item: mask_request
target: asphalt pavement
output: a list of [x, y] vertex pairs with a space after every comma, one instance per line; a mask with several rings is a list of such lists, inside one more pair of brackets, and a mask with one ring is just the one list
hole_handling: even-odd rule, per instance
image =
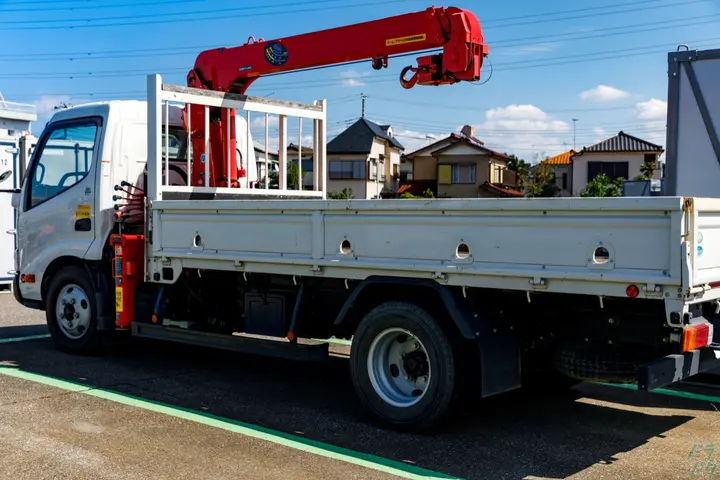
[[720, 454], [720, 389], [695, 387], [650, 394], [610, 386], [583, 384], [566, 392], [511, 393], [475, 401], [438, 430], [419, 436], [383, 430], [364, 419], [349, 378], [348, 346], [332, 345], [333, 356], [325, 363], [302, 363], [142, 340], [95, 356], [71, 355], [56, 351], [47, 335], [43, 313], [25, 309], [6, 293], [0, 295], [0, 459], [0, 479], [277, 479], [465, 478], [470, 479], [651, 479], [720, 478], [720, 469], [713, 470]]

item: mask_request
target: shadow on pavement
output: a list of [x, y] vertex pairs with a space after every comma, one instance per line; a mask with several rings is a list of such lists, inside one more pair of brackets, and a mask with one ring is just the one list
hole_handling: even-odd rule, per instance
[[[49, 339], [8, 345], [0, 347], [0, 361], [9, 361], [26, 371], [83, 383], [265, 427], [361, 452], [369, 453], [444, 473], [472, 479], [521, 479], [531, 475], [563, 479], [600, 462], [612, 463], [616, 454], [636, 448], [693, 418], [679, 415], [659, 416], [579, 402], [580, 397], [603, 397], [605, 390], [612, 390], [613, 403], [643, 402], [649, 397], [601, 386], [580, 386], [561, 394], [539, 393], [534, 396], [515, 392], [477, 401], [438, 431], [422, 435], [411, 435], [381, 429], [364, 419], [353, 390], [347, 359], [333, 358], [322, 364], [304, 363], [146, 341], [137, 341], [99, 356], [73, 356], [56, 351]], [[667, 402], [680, 408], [697, 408], [699, 402], [671, 397]]]
[[0, 327], [0, 339], [4, 339], [19, 338], [31, 336], [48, 334], [48, 330], [46, 324], [39, 324], [37, 325], [31, 325], [9, 326]]

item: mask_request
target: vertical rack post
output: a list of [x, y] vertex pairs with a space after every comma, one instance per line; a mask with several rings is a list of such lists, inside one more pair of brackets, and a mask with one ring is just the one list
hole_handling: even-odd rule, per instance
[[[255, 155], [254, 145], [251, 144], [251, 113], [248, 109], [246, 112], [247, 117], [246, 120], [247, 125], [246, 126], [246, 145], [243, 156], [244, 155], [248, 156], [244, 160], [243, 166], [246, 170], [246, 187], [251, 189], [250, 180], [250, 174], [249, 170], [250, 166], [250, 157]], [[255, 160], [251, 163], [255, 166], [257, 172], [256, 164]]]
[[169, 179], [170, 175], [169, 166], [169, 125], [170, 121], [169, 116], [169, 101], [165, 100], [164, 104], [165, 108], [164, 135], [164, 142], [165, 146], [164, 153], [164, 164], [165, 176], [163, 186], [166, 186], [170, 184]]
[[205, 105], [204, 108], [204, 137], [205, 141], [203, 158], [204, 162], [204, 169], [205, 175], [201, 186], [210, 186], [210, 164], [209, 160], [210, 138], [210, 125], [209, 106]]
[[162, 77], [156, 74], [147, 76], [147, 87], [148, 97], [147, 101], [148, 115], [148, 150], [147, 171], [148, 175], [147, 198], [149, 201], [158, 200], [162, 200], [161, 177], [159, 173], [161, 169], [161, 158], [162, 154], [161, 147], [162, 125]]
[[[319, 147], [318, 136], [319, 122], [317, 119], [313, 119], [313, 142], [312, 146], [313, 150], [313, 191], [319, 191], [320, 187], [318, 182], [319, 176]], [[314, 103], [317, 105], [317, 102]]]
[[326, 200], [326, 162], [327, 164], [326, 153], [327, 135], [326, 124], [327, 100], [321, 100], [320, 104], [324, 115], [322, 120], [318, 120], [319, 128], [318, 142], [319, 170], [318, 175], [319, 179], [318, 181], [321, 186], [320, 190], [322, 191], [322, 198]]
[[303, 118], [298, 116], [298, 190], [303, 191], [302, 168], [302, 128]]
[[264, 157], [265, 166], [264, 170], [265, 174], [265, 190], [269, 189], [269, 180], [270, 182], [269, 173], [269, 163], [268, 159], [269, 153], [269, 117], [268, 113], [265, 113], [265, 136], [264, 138], [265, 142], [264, 149], [265, 159]]
[[278, 146], [279, 168], [279, 190], [287, 190], [287, 119], [286, 115], [279, 114], [278, 118], [279, 138]]
[[231, 108], [224, 108], [227, 113], [226, 118], [227, 127], [226, 131], [227, 157], [227, 187], [231, 187], [230, 181], [231, 177], [231, 144], [230, 140], [231, 136]]
[[192, 153], [192, 141], [191, 134], [192, 130], [191, 125], [191, 104], [187, 104], [187, 142], [186, 147], [187, 175], [188, 183], [187, 187], [191, 185], [192, 171], [191, 159]]

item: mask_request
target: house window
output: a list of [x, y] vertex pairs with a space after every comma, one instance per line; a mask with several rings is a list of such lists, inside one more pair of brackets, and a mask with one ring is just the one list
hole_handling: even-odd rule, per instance
[[474, 184], [476, 180], [476, 164], [462, 165], [456, 164], [452, 166], [452, 184]]
[[563, 190], [567, 190], [568, 187], [567, 186], [568, 175], [567, 173], [563, 173], [562, 176], [562, 188]]
[[654, 154], [644, 154], [644, 162], [647, 163], [654, 163], [656, 160], [656, 155]]
[[629, 179], [629, 167], [628, 162], [588, 162], [588, 171], [587, 182], [591, 181], [600, 174], [605, 174], [612, 180], [619, 178]]
[[366, 177], [366, 160], [330, 160], [328, 171], [330, 180], [364, 180]]
[[375, 181], [379, 175], [379, 181], [384, 182], [386, 177], [385, 172], [385, 155], [379, 155], [379, 159], [375, 158], [369, 158], [368, 180]]

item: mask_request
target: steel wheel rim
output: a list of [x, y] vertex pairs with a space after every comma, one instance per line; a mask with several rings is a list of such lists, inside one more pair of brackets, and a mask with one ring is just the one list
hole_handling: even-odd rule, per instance
[[418, 403], [425, 396], [431, 381], [431, 371], [429, 358], [426, 348], [420, 339], [411, 332], [403, 328], [393, 327], [383, 331], [374, 338], [369, 349], [367, 361], [367, 368], [370, 381], [377, 395], [386, 403], [395, 407], [408, 408]]
[[91, 309], [89, 297], [82, 288], [75, 284], [68, 284], [63, 287], [60, 292], [56, 301], [56, 321], [62, 333], [67, 337], [74, 340], [81, 338], [89, 329], [91, 321]]

